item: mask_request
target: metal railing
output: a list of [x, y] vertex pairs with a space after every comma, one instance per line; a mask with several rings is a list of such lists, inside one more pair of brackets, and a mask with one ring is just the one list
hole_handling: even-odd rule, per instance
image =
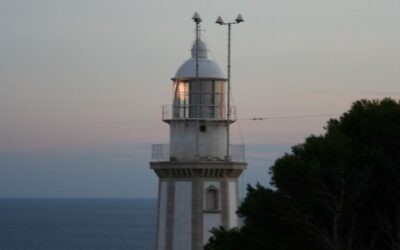
[[[152, 147], [151, 161], [154, 162], [162, 161], [160, 162], [176, 161], [180, 161], [179, 157], [175, 156], [176, 155], [171, 155], [170, 150], [170, 144], [153, 144]], [[199, 160], [225, 160], [224, 157], [218, 157], [218, 153], [220, 156], [220, 152], [218, 152], [219, 147], [221, 149], [220, 144], [200, 144], [198, 147], [206, 149], [207, 153], [200, 150], [200, 155]], [[239, 144], [230, 144], [230, 160], [234, 162], [245, 162], [245, 145]], [[189, 148], [193, 148], [193, 145], [187, 145], [179, 144], [178, 147], [188, 149], [187, 152], [193, 152]], [[215, 152], [214, 154], [211, 152]]]
[[238, 162], [244, 162], [245, 160], [245, 145], [241, 144], [230, 144], [230, 149], [229, 147], [230, 153], [231, 161]]
[[[162, 121], [177, 120], [197, 120], [198, 107], [195, 105], [183, 105], [179, 106], [175, 105], [162, 105]], [[199, 119], [206, 120], [227, 120], [228, 118], [227, 109], [227, 105], [211, 106], [206, 106], [204, 105], [199, 107], [200, 113]], [[237, 117], [236, 106], [231, 105], [230, 110], [229, 121], [235, 121]]]
[[152, 146], [151, 161], [169, 161], [170, 159], [170, 151], [169, 144], [153, 144]]

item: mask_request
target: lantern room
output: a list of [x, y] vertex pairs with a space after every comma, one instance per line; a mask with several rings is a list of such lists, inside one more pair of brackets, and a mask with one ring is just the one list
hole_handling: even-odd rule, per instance
[[[173, 102], [172, 106], [165, 106], [163, 110], [164, 115], [163, 120], [165, 121], [185, 119], [218, 120], [223, 120], [227, 118], [226, 95], [225, 87], [226, 85], [226, 78], [219, 66], [215, 61], [208, 58], [208, 49], [206, 43], [202, 40], [192, 43], [191, 53], [191, 57], [182, 64], [178, 69], [173, 79]], [[196, 60], [196, 46], [198, 46], [198, 60]], [[198, 71], [196, 76], [196, 63]]]

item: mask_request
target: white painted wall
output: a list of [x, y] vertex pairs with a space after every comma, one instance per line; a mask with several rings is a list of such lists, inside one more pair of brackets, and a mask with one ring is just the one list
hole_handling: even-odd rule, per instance
[[158, 243], [158, 250], [165, 250], [166, 219], [167, 196], [167, 182], [165, 181], [160, 181], [159, 186], [160, 184], [159, 199], [158, 222], [158, 233], [157, 237]]
[[[177, 157], [178, 160], [186, 161], [190, 161], [194, 160], [194, 156], [196, 153], [196, 130], [200, 130], [199, 129], [195, 121], [188, 122], [180, 121], [175, 121], [170, 124], [170, 156]], [[198, 132], [199, 140], [199, 155], [202, 157], [217, 157], [223, 160], [226, 154], [226, 127], [224, 123], [209, 122], [206, 126], [206, 132]]]
[[217, 228], [222, 224], [221, 213], [204, 213], [203, 216], [203, 245], [205, 245], [208, 241], [208, 240], [211, 236], [210, 230], [215, 227], [216, 228]]
[[236, 212], [236, 211], [238, 207], [237, 201], [238, 197], [237, 188], [237, 183], [234, 181], [230, 181], [228, 182], [228, 186], [229, 206], [229, 228], [238, 227], [238, 218]]
[[174, 214], [173, 246], [173, 250], [190, 250], [192, 242], [191, 241], [192, 232], [191, 228], [192, 224], [192, 182], [188, 181], [176, 181], [175, 184]]

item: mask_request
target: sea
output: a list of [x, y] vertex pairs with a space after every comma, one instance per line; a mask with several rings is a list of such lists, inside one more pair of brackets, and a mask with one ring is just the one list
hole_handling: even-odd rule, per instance
[[156, 234], [156, 199], [108, 199], [86, 198], [0, 198], [0, 250], [7, 250], [77, 250], [87, 250], [102, 249], [123, 250], [127, 249], [136, 250], [154, 250]]

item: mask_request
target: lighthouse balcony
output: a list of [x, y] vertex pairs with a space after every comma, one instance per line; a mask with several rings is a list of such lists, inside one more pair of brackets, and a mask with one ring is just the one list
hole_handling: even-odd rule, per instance
[[[231, 105], [229, 111], [229, 118], [228, 115], [228, 110], [226, 105], [219, 105], [215, 106], [211, 105], [199, 105], [201, 106], [193, 105], [163, 105], [162, 110], [162, 120], [165, 122], [169, 122], [173, 120], [194, 120], [201, 119], [199, 120], [220, 121], [228, 121], [233, 122], [237, 120], [236, 106]], [[199, 116], [196, 114], [200, 114]]]
[[171, 152], [169, 144], [153, 144], [152, 147], [151, 161], [154, 162], [193, 161], [222, 161], [241, 162], [245, 162], [245, 145], [241, 144], [233, 144], [229, 145], [229, 157], [220, 157], [220, 155], [224, 155], [226, 152], [219, 152], [221, 148], [221, 144], [198, 144], [198, 154], [196, 145], [191, 144], [179, 145], [182, 148], [184, 148], [188, 151], [194, 152], [189, 155], [185, 155], [184, 157], [180, 157], [180, 152], [175, 153]]

